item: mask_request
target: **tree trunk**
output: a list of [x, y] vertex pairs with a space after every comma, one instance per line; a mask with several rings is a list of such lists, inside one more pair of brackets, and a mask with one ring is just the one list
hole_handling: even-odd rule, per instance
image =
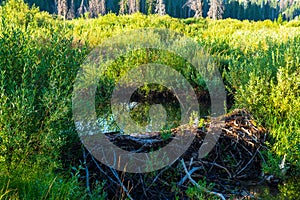
[[155, 13], [156, 13], [160, 15], [165, 15], [166, 14], [165, 5], [163, 0], [157, 0], [156, 4]]

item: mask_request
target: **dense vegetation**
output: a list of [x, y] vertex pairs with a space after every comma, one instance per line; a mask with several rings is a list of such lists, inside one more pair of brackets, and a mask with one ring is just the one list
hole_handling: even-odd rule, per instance
[[[261, 20], [270, 19], [272, 20], [283, 17], [284, 19], [289, 20], [296, 18], [300, 13], [300, 2], [297, 0], [219, 0], [50, 0], [46, 1], [34, 0], [25, 0], [31, 5], [35, 5], [46, 11], [64, 16], [70, 19], [81, 15], [89, 11], [89, 16], [96, 17], [100, 14], [103, 15], [108, 13], [125, 14], [132, 14], [136, 12], [140, 12], [146, 14], [151, 14], [156, 13], [163, 14], [167, 14], [173, 17], [180, 18], [186, 18], [195, 16], [198, 17], [206, 17], [231, 18], [243, 20], [243, 19], [254, 20]], [[210, 10], [216, 10], [218, 11], [209, 13]]]
[[[110, 14], [94, 19], [83, 17], [70, 21], [55, 19], [50, 15], [35, 8], [31, 9], [21, 1], [12, 0], [0, 8], [1, 23], [0, 28], [0, 162], [0, 199], [69, 199], [104, 198], [106, 192], [102, 190], [106, 182], [96, 184], [92, 193], [87, 193], [80, 179], [83, 175], [80, 163], [74, 163], [74, 158], [81, 155], [72, 155], [71, 148], [78, 140], [72, 118], [72, 96], [73, 86], [77, 72], [86, 55], [95, 47], [109, 37], [126, 31], [144, 27], [167, 28], [187, 35], [193, 38], [208, 50], [218, 64], [229, 95], [234, 101], [233, 108], [247, 108], [261, 124], [266, 127], [269, 133], [268, 141], [269, 147], [268, 158], [263, 172], [273, 174], [287, 181], [287, 185], [281, 185], [281, 198], [299, 199], [299, 193], [300, 161], [300, 21], [295, 20], [288, 22], [266, 20], [261, 22], [253, 22], [230, 19], [223, 20], [197, 19], [176, 19], [166, 16], [136, 14], [120, 16]], [[145, 62], [142, 58], [133, 53], [133, 59], [118, 60], [111, 67], [122, 65], [127, 66], [120, 69], [120, 73], [125, 72], [127, 68]], [[178, 67], [184, 65], [184, 61], [165, 58], [164, 62]], [[111, 88], [114, 82], [102, 82]], [[110, 74], [111, 78], [117, 78], [117, 74]], [[189, 76], [189, 70], [181, 70]], [[278, 166], [285, 160], [283, 168]], [[153, 61], [161, 61], [154, 57]]]

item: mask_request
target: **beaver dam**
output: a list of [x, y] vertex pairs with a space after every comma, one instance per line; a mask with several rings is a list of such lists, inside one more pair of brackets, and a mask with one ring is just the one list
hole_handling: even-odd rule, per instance
[[[278, 180], [262, 173], [262, 164], [265, 162], [263, 153], [266, 149], [265, 142], [267, 136], [264, 128], [257, 126], [249, 113], [245, 110], [234, 110], [232, 113], [225, 116], [225, 124], [222, 128], [222, 132], [216, 144], [206, 157], [198, 159], [198, 152], [203, 142], [205, 136], [210, 125], [207, 119], [203, 126], [195, 129], [195, 137], [190, 146], [183, 155], [170, 165], [154, 172], [146, 173], [130, 173], [120, 172], [103, 164], [98, 161], [86, 150], [84, 150], [84, 167], [85, 175], [84, 180], [89, 190], [93, 190], [93, 185], [99, 180], [107, 179], [104, 189], [107, 191], [109, 199], [119, 199], [119, 197], [134, 199], [189, 199], [194, 191], [203, 192], [203, 198], [231, 199], [229, 198], [240, 199], [258, 198], [261, 188], [268, 188], [272, 193], [276, 193], [276, 185]], [[117, 132], [105, 133], [106, 137], [114, 144], [123, 149], [132, 152], [148, 152], [152, 150], [156, 150], [168, 144], [179, 129], [171, 129], [170, 136], [166, 138], [162, 133], [155, 133], [142, 137], [130, 135], [123, 135]], [[189, 128], [188, 124], [185, 128]]]

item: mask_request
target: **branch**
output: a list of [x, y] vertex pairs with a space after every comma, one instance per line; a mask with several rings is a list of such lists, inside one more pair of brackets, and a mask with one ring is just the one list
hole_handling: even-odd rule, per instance
[[96, 166], [100, 171], [101, 172], [107, 176], [109, 180], [116, 184], [119, 184], [109, 176], [100, 166], [93, 156], [91, 156], [93, 161], [94, 162]]
[[200, 161], [203, 163], [210, 164], [223, 169], [226, 171], [230, 178], [232, 178], [232, 176], [228, 169], [225, 167], [218, 164], [214, 162], [212, 163], [213, 162]]
[[83, 156], [85, 168], [86, 176], [86, 186], [88, 193], [91, 193], [90, 189], [89, 178], [89, 172], [87, 164], [87, 160], [86, 159], [87, 157], [86, 152], [84, 147], [82, 147], [83, 152]]
[[258, 152], [260, 147], [259, 146], [255, 153], [245, 166], [239, 171], [235, 174], [237, 175], [239, 174], [244, 170], [248, 167], [248, 166], [253, 160]]
[[119, 177], [115, 169], [114, 169], [110, 167], [110, 169], [112, 172], [114, 176], [115, 176], [119, 183], [122, 187], [124, 191], [127, 195], [127, 196], [130, 200], [134, 200], [133, 199], [129, 193], [127, 189], [122, 182]]
[[186, 180], [190, 175], [191, 177], [191, 174], [200, 169], [203, 169], [202, 165], [201, 167], [195, 167], [191, 169], [188, 173], [188, 174], [185, 175], [180, 181], [179, 183], [178, 181], [178, 185], [181, 186]]
[[183, 159], [181, 159], [181, 162], [184, 168], [185, 173], [186, 173], [188, 178], [192, 183], [194, 185], [199, 189], [207, 193], [218, 196], [223, 200], [226, 200], [224, 196], [223, 195], [223, 194], [211, 191], [206, 188], [201, 186], [194, 180], [193, 180], [188, 171], [185, 164]]

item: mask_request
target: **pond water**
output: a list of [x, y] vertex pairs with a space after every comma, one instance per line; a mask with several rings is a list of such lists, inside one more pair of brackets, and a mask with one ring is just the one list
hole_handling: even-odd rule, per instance
[[[108, 112], [105, 114], [99, 115], [98, 120], [98, 125], [102, 133], [119, 132], [125, 134], [132, 134], [144, 132], [155, 132], [163, 130], [169, 130], [178, 127], [181, 123], [181, 111], [179, 102], [169, 102], [165, 101], [160, 104], [153, 102], [135, 102], [123, 103], [113, 106], [114, 112]], [[210, 106], [203, 102], [200, 106], [198, 116], [206, 116], [209, 114]]]

